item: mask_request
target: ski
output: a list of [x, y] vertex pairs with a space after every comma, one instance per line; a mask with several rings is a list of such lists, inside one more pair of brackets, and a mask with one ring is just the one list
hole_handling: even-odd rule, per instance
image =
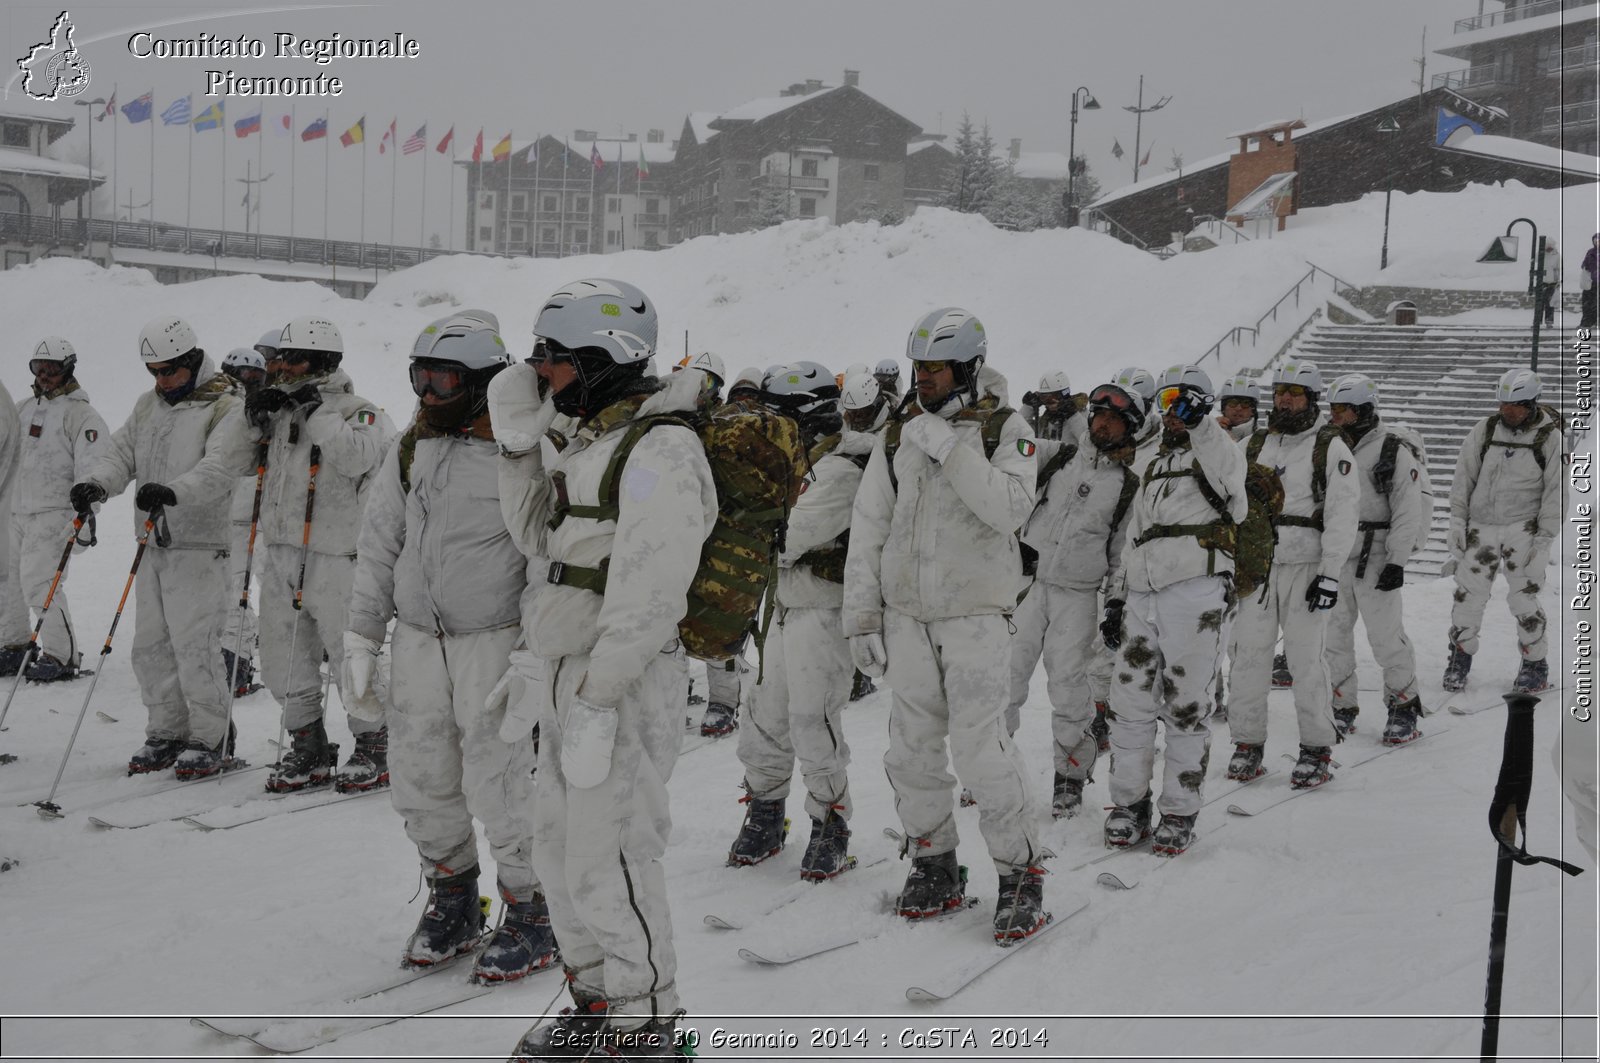
[[[485, 929], [470, 948], [448, 959], [425, 966], [400, 964], [398, 974], [365, 990], [344, 997], [346, 1003], [356, 1004], [400, 989], [405, 986], [457, 968], [465, 961], [471, 964], [475, 962], [481, 948], [493, 935], [494, 929], [486, 924]], [[479, 899], [487, 916], [488, 897]]]
[[817, 881], [801, 881], [786, 887], [759, 909], [732, 917], [708, 914], [703, 917], [703, 924], [716, 929], [729, 930], [741, 930], [756, 921], [766, 918], [796, 902], [817, 895], [815, 890], [851, 871], [864, 870], [887, 862], [889, 858], [886, 854], [869, 857], [864, 861], [857, 855], [850, 855], [847, 860], [847, 867], [832, 879]]
[[[1451, 715], [1462, 716], [1471, 716], [1493, 709], [1503, 707], [1505, 703], [1503, 695], [1497, 694], [1489, 701], [1477, 704], [1467, 703], [1466, 692], [1458, 692], [1445, 698], [1445, 707]], [[1554, 696], [1559, 698], [1562, 692], [1562, 686], [1552, 684], [1541, 691], [1534, 692], [1531, 696], [1543, 699]]]
[[[1148, 868], [1144, 873], [1125, 872], [1122, 876], [1110, 871], [1100, 872], [1096, 877], [1096, 882], [1103, 887], [1116, 890], [1130, 890], [1137, 887], [1143, 879], [1144, 875], [1156, 872], [1177, 861], [1182, 854], [1174, 855], [1156, 852], [1151, 854], [1158, 859], [1140, 866]], [[1222, 819], [1209, 826], [1206, 832], [1195, 831], [1186, 853], [1193, 849], [1203, 838], [1225, 828], [1230, 820]]]
[[191, 1024], [230, 1037], [247, 1041], [268, 1051], [286, 1054], [307, 1052], [352, 1035], [373, 1030], [409, 1019], [435, 1013], [493, 992], [496, 986], [458, 983], [440, 998], [402, 1014], [301, 1017], [270, 1017], [231, 1021], [214, 1018], [191, 1018]]
[[939, 972], [924, 985], [909, 986], [905, 991], [906, 999], [915, 1002], [937, 1002], [949, 999], [1006, 960], [1035, 945], [1052, 931], [1066, 923], [1088, 907], [1089, 901], [1085, 898], [1063, 915], [1053, 916], [1051, 920], [1029, 937], [1004, 948], [990, 941], [983, 952], [953, 967]]
[[[1227, 812], [1234, 816], [1250, 817], [1258, 815], [1285, 802], [1309, 793], [1321, 790], [1322, 786], [1302, 788], [1292, 788], [1286, 793], [1281, 794], [1252, 809], [1247, 809], [1237, 804], [1230, 803], [1227, 807]], [[1427, 734], [1419, 734], [1419, 739], [1397, 745], [1384, 745], [1365, 756], [1343, 764], [1335, 762], [1334, 766], [1344, 770], [1354, 769], [1395, 751], [1413, 745], [1418, 741], [1448, 732], [1449, 728], [1432, 728]]]
[[308, 791], [304, 790], [264, 795], [235, 805], [179, 817], [185, 823], [204, 831], [228, 830], [277, 816], [301, 812], [388, 792], [388, 787], [377, 787], [369, 790], [346, 793], [337, 791], [331, 785]]
[[784, 966], [851, 946], [860, 942], [866, 936], [858, 932], [843, 932], [836, 935], [815, 939], [793, 951], [769, 950], [761, 952], [745, 947], [738, 949], [739, 957], [748, 962], [763, 966]]
[[[886, 827], [883, 831], [884, 836], [904, 846], [905, 842], [904, 835], [898, 830], [892, 827]], [[1041, 846], [1039, 857], [1041, 861], [1053, 859], [1058, 855], [1054, 850], [1047, 846]]]
[[[233, 790], [249, 791], [249, 784], [246, 780], [256, 772], [265, 770], [267, 765], [251, 766], [248, 762], [235, 758], [234, 767], [225, 767], [221, 773], [201, 779], [175, 781], [150, 791], [130, 797], [107, 799], [84, 807], [98, 809], [108, 805], [118, 806], [86, 817], [89, 823], [101, 829], [136, 829], [163, 822], [171, 822], [215, 806], [219, 800], [227, 800]], [[178, 795], [166, 799], [166, 795]]]

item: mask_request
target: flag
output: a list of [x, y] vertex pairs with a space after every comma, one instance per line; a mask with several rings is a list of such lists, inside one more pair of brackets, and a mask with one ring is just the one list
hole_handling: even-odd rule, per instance
[[590, 160], [597, 173], [604, 170], [604, 162], [598, 150], [597, 142], [592, 142]]
[[426, 126], [424, 123], [402, 146], [402, 154], [409, 154], [424, 151], [426, 147]]
[[443, 154], [450, 148], [453, 138], [454, 129], [452, 125], [435, 149], [438, 153]]
[[96, 121], [102, 121], [109, 116], [114, 116], [116, 105], [116, 92], [115, 88], [109, 99], [107, 100], [102, 112], [94, 116]]
[[357, 123], [341, 134], [340, 139], [342, 145], [347, 147], [364, 142], [364, 124], [365, 120], [364, 115]]
[[174, 101], [161, 114], [161, 118], [164, 125], [188, 124], [191, 119], [191, 101], [189, 95]]
[[492, 160], [497, 162], [509, 157], [511, 150], [511, 134], [508, 132], [499, 142], [495, 144], [492, 150]]
[[1114, 143], [1111, 152], [1114, 158], [1120, 159], [1124, 156], [1125, 152], [1118, 139], [1114, 138]]
[[379, 148], [380, 154], [385, 153], [387, 145], [397, 139], [396, 134], [397, 119], [394, 119], [381, 138]]
[[292, 135], [292, 119], [290, 113], [284, 113], [277, 118], [272, 124], [273, 131], [279, 137]]
[[121, 110], [130, 123], [135, 124], [150, 120], [153, 109], [153, 90], [123, 105]]
[[1153, 148], [1153, 142], [1151, 148], [1147, 150], [1144, 156], [1140, 161], [1139, 165], [1142, 167], [1149, 165]]
[[326, 138], [327, 133], [327, 118], [323, 117], [313, 121], [301, 132], [300, 136], [303, 142]]
[[238, 120], [234, 124], [235, 133], [237, 138], [244, 138], [252, 134], [257, 134], [261, 132], [262, 113], [259, 109], [255, 114]]
[[531, 165], [536, 164], [538, 160], [538, 140], [536, 138], [525, 151], [525, 159]]
[[194, 118], [193, 123], [194, 130], [197, 132], [220, 128], [224, 121], [225, 115], [224, 100], [219, 100], [204, 112]]
[[481, 161], [483, 153], [483, 130], [481, 127], [476, 137], [471, 157], [471, 161], [476, 163]]
[[643, 142], [639, 142], [639, 146], [638, 175], [641, 179], [649, 177], [649, 167], [643, 151]]

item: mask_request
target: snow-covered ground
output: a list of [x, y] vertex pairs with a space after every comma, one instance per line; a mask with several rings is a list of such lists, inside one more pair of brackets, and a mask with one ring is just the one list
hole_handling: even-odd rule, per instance
[[[1074, 867], [1098, 853], [1105, 767], [1077, 820], [1049, 821], [1048, 707], [1040, 675], [1019, 736], [1038, 788], [1040, 836], [1059, 853], [1045, 896], [1058, 913], [1088, 899], [1088, 909], [942, 1007], [907, 1004], [903, 989], [953, 957], [985, 949], [987, 908], [942, 926], [892, 927], [880, 938], [786, 968], [755, 968], [736, 952], [805, 940], [841, 922], [862, 919], [905, 875], [881, 829], [897, 823], [882, 770], [889, 696], [879, 692], [844, 717], [854, 752], [855, 853], [890, 856], [743, 932], [710, 930], [701, 917], [745, 910], [793, 882], [808, 826], [796, 798], [791, 849], [755, 870], [721, 866], [740, 819], [740, 770], [732, 740], [687, 752], [672, 783], [676, 832], [667, 859], [683, 999], [696, 1028], [794, 1034], [794, 1049], [700, 1049], [705, 1058], [1308, 1058], [1468, 1057], [1477, 1053], [1495, 853], [1485, 818], [1499, 760], [1505, 710], [1425, 720], [1426, 740], [1346, 773], [1324, 789], [1247, 820], [1206, 808], [1195, 848], [1172, 863], [1133, 853], [1108, 865], [1142, 885], [1114, 894]], [[343, 328], [356, 385], [403, 422], [411, 405], [403, 362], [420, 325], [460, 304], [497, 311], [513, 351], [525, 352], [539, 299], [565, 280], [596, 273], [638, 282], [661, 308], [663, 355], [711, 347], [733, 368], [813, 357], [833, 367], [900, 354], [910, 322], [934, 305], [963, 304], [986, 321], [995, 365], [1020, 393], [1046, 368], [1064, 367], [1084, 389], [1128, 363], [1157, 369], [1194, 357], [1230, 326], [1255, 319], [1312, 261], [1355, 283], [1376, 283], [1382, 198], [1303, 214], [1271, 240], [1164, 261], [1084, 231], [1005, 234], [974, 218], [930, 211], [896, 228], [795, 223], [757, 235], [702, 238], [670, 251], [571, 261], [445, 258], [385, 280], [365, 302], [344, 301], [316, 286], [238, 277], [163, 288], [142, 272], [56, 260], [0, 273], [0, 297], [14, 354], [0, 375], [14, 395], [26, 394], [26, 352], [45, 333], [66, 334], [80, 350], [80, 377], [114, 426], [149, 382], [133, 351], [139, 326], [160, 312], [187, 316], [214, 357], [299, 313], [321, 313]], [[22, 862], [0, 879], [0, 1014], [0, 1039], [5, 1057], [205, 1057], [258, 1051], [189, 1026], [189, 1015], [347, 1013], [346, 997], [386, 977], [422, 910], [414, 851], [383, 795], [209, 834], [175, 821], [128, 831], [97, 831], [85, 818], [157, 783], [122, 776], [145, 721], [130, 663], [132, 617], [125, 617], [56, 797], [67, 817], [45, 822], [27, 806], [47, 793], [90, 681], [20, 691], [0, 747], [22, 758], [0, 770], [0, 855]], [[1559, 697], [1539, 708], [1529, 847], [1585, 866], [1576, 880], [1543, 865], [1516, 869], [1506, 966], [1502, 1050], [1507, 1058], [1595, 1058], [1597, 874], [1578, 845], [1547, 754], [1558, 733]], [[1557, 232], [1573, 263], [1596, 227], [1594, 188], [1555, 192], [1514, 188], [1396, 197], [1386, 282], [1518, 289], [1526, 267], [1474, 264], [1489, 238], [1521, 215]], [[424, 1058], [501, 1056], [562, 991], [549, 972], [441, 1013], [342, 1038], [324, 1052]], [[107, 629], [133, 553], [131, 503], [126, 495], [105, 507], [98, 547], [73, 560], [68, 589], [81, 642], [96, 646]], [[1447, 580], [1406, 587], [1406, 611], [1427, 705], [1438, 706], [1451, 588]], [[1487, 617], [1470, 703], [1494, 703], [1518, 664], [1511, 622], [1498, 592]], [[268, 763], [279, 717], [264, 691], [238, 704], [241, 755]], [[1349, 762], [1375, 750], [1383, 716], [1375, 666], [1358, 638], [1365, 703], [1358, 734], [1335, 753]], [[970, 809], [958, 812], [973, 893], [991, 904], [996, 884]], [[1552, 674], [1564, 673], [1575, 617], [1550, 587]], [[902, 1030], [974, 1029], [978, 1048], [900, 1048]], [[1296, 748], [1287, 693], [1274, 693], [1268, 759]], [[867, 1030], [868, 1044], [834, 1051], [811, 1046], [813, 1028]], [[991, 1048], [989, 1029], [1046, 1030], [1048, 1045]], [[1282, 770], [1232, 800], [1260, 801], [1288, 786]], [[1229, 746], [1224, 727], [1214, 738], [1210, 787], [1219, 788]], [[360, 1010], [397, 1010], [412, 997], [368, 1000]], [[225, 783], [240, 801], [258, 786], [252, 775]], [[217, 799], [172, 797], [174, 815]], [[335, 709], [335, 741], [350, 741]]]

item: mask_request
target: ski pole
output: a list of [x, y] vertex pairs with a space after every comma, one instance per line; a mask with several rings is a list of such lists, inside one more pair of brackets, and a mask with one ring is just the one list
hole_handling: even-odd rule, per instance
[[[1534, 709], [1541, 699], [1525, 693], [1504, 694], [1508, 712], [1501, 764], [1488, 817], [1489, 826], [1498, 846], [1480, 1055], [1482, 1063], [1492, 1063], [1497, 1059], [1501, 996], [1512, 877], [1514, 864], [1550, 863], [1570, 875], [1580, 874], [1582, 869], [1554, 858], [1529, 855], [1526, 846], [1526, 807], [1531, 789]], [[1518, 826], [1522, 829], [1522, 843], [1517, 843]]]
[[62, 819], [62, 811], [53, 800], [93, 695], [105, 668], [104, 658], [111, 653], [112, 641], [149, 541], [164, 513], [163, 507], [158, 506], [150, 510], [142, 527], [134, 559], [108, 633], [100, 653], [101, 661], [97, 666], [88, 691], [82, 705], [50, 791], [45, 799], [35, 803], [41, 817]]
[[[293, 605], [296, 614], [292, 627], [286, 669], [286, 690], [292, 688], [293, 682], [294, 656], [297, 645], [298, 630], [303, 613], [303, 590], [314, 512], [316, 479], [320, 468], [320, 446], [312, 445], [309, 455], [310, 465], [307, 491], [301, 555], [297, 582], [294, 594]], [[283, 756], [284, 740], [286, 733], [287, 705], [280, 717], [280, 729], [278, 743], [280, 766]]]
[[232, 700], [237, 689], [238, 667], [244, 639], [244, 619], [249, 607], [250, 585], [254, 549], [259, 521], [268, 453], [271, 440], [267, 437], [260, 440], [257, 447], [256, 480], [247, 545], [246, 560], [239, 603], [240, 621], [229, 679], [229, 708], [226, 715], [231, 726]]
[[87, 510], [76, 515], [72, 525], [72, 532], [64, 548], [26, 649], [11, 691], [0, 714], [0, 730], [4, 730], [4, 721], [24, 677], [27, 668], [38, 651], [37, 642], [51, 604], [62, 579], [73, 548], [77, 544], [81, 529], [87, 523], [90, 529], [90, 540], [86, 545], [95, 545], [95, 517]]

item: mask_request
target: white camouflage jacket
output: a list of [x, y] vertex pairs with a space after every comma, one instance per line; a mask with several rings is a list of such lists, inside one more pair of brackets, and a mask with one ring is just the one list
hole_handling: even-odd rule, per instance
[[788, 520], [784, 550], [780, 556], [775, 600], [785, 608], [842, 608], [844, 585], [815, 575], [809, 565], [795, 563], [810, 550], [828, 546], [850, 527], [855, 497], [864, 471], [853, 457], [870, 457], [876, 438], [875, 434], [843, 430], [836, 448], [817, 462]]
[[[1403, 564], [1428, 537], [1431, 514], [1425, 512], [1421, 481], [1427, 474], [1402, 439], [1397, 449], [1389, 494], [1380, 493], [1373, 471], [1380, 459], [1384, 441], [1391, 430], [1381, 423], [1361, 437], [1353, 452], [1359, 470], [1361, 495], [1359, 517], [1361, 523], [1389, 523], [1388, 529], [1372, 529], [1372, 542], [1365, 576], [1371, 578], [1387, 563]], [[1356, 538], [1348, 557], [1350, 561], [1358, 560], [1368, 535], [1358, 525]]]
[[70, 514], [69, 491], [72, 485], [85, 479], [91, 460], [110, 444], [111, 433], [103, 419], [91, 404], [87, 392], [75, 383], [65, 393], [61, 388], [45, 396], [38, 393], [16, 404], [21, 430], [21, 454], [13, 497], [13, 512], [19, 514], [58, 512]]
[[1543, 470], [1531, 449], [1542, 427], [1551, 424], [1550, 415], [1540, 407], [1519, 432], [1502, 423], [1497, 424], [1488, 453], [1482, 453], [1485, 433], [1492, 418], [1485, 418], [1469, 432], [1460, 449], [1450, 497], [1451, 544], [1458, 558], [1464, 555], [1467, 529], [1471, 526], [1525, 524], [1533, 537], [1549, 544], [1560, 529], [1563, 516], [1562, 488], [1565, 466], [1561, 458], [1563, 439], [1559, 425], [1548, 433], [1544, 447], [1545, 461]]
[[[1054, 473], [1041, 489], [1034, 511], [1022, 528], [1022, 541], [1039, 553], [1036, 579], [1058, 586], [1085, 590], [1100, 589], [1110, 573], [1120, 565], [1130, 505], [1114, 527], [1112, 523], [1126, 482], [1137, 482], [1127, 464], [1107, 456], [1085, 439], [1077, 444], [1076, 455]], [[1067, 444], [1043, 440], [1038, 456], [1040, 469]]]
[[[954, 420], [956, 444], [940, 466], [915, 446], [903, 440], [894, 457], [898, 491], [891, 480], [882, 436], [875, 443], [854, 504], [844, 592], [843, 626], [847, 636], [881, 631], [885, 605], [922, 623], [959, 616], [1012, 613], [1023, 585], [1016, 533], [1033, 508], [1036, 448], [1023, 417], [1015, 414], [1007, 418], [992, 458], [986, 459], [978, 420]], [[1005, 406], [1006, 381], [987, 365], [979, 371], [979, 392]]]
[[1203, 548], [1193, 535], [1171, 535], [1138, 541], [1149, 529], [1164, 525], [1210, 525], [1219, 520], [1219, 513], [1202, 492], [1196, 477], [1201, 475], [1225, 505], [1232, 520], [1241, 521], [1249, 508], [1244, 490], [1246, 462], [1242, 451], [1213, 418], [1205, 417], [1188, 433], [1188, 447], [1158, 449], [1142, 471], [1136, 456], [1134, 470], [1140, 475], [1141, 485], [1128, 520], [1121, 571], [1113, 574], [1107, 596], [1124, 600], [1128, 590], [1151, 592], [1199, 576], [1233, 571], [1231, 559]]
[[[1354, 474], [1354, 459], [1347, 445], [1340, 439], [1330, 440], [1326, 454], [1326, 485], [1324, 498], [1319, 507], [1313, 492], [1313, 460], [1317, 433], [1327, 422], [1326, 412], [1319, 414], [1310, 428], [1293, 434], [1268, 431], [1256, 461], [1278, 472], [1285, 494], [1282, 516], [1311, 517], [1321, 509], [1323, 526], [1320, 532], [1312, 527], [1280, 525], [1274, 556], [1274, 564], [1316, 563], [1318, 574], [1336, 579], [1355, 544], [1361, 491], [1360, 482]], [[1249, 440], [1238, 445], [1247, 449]]]

